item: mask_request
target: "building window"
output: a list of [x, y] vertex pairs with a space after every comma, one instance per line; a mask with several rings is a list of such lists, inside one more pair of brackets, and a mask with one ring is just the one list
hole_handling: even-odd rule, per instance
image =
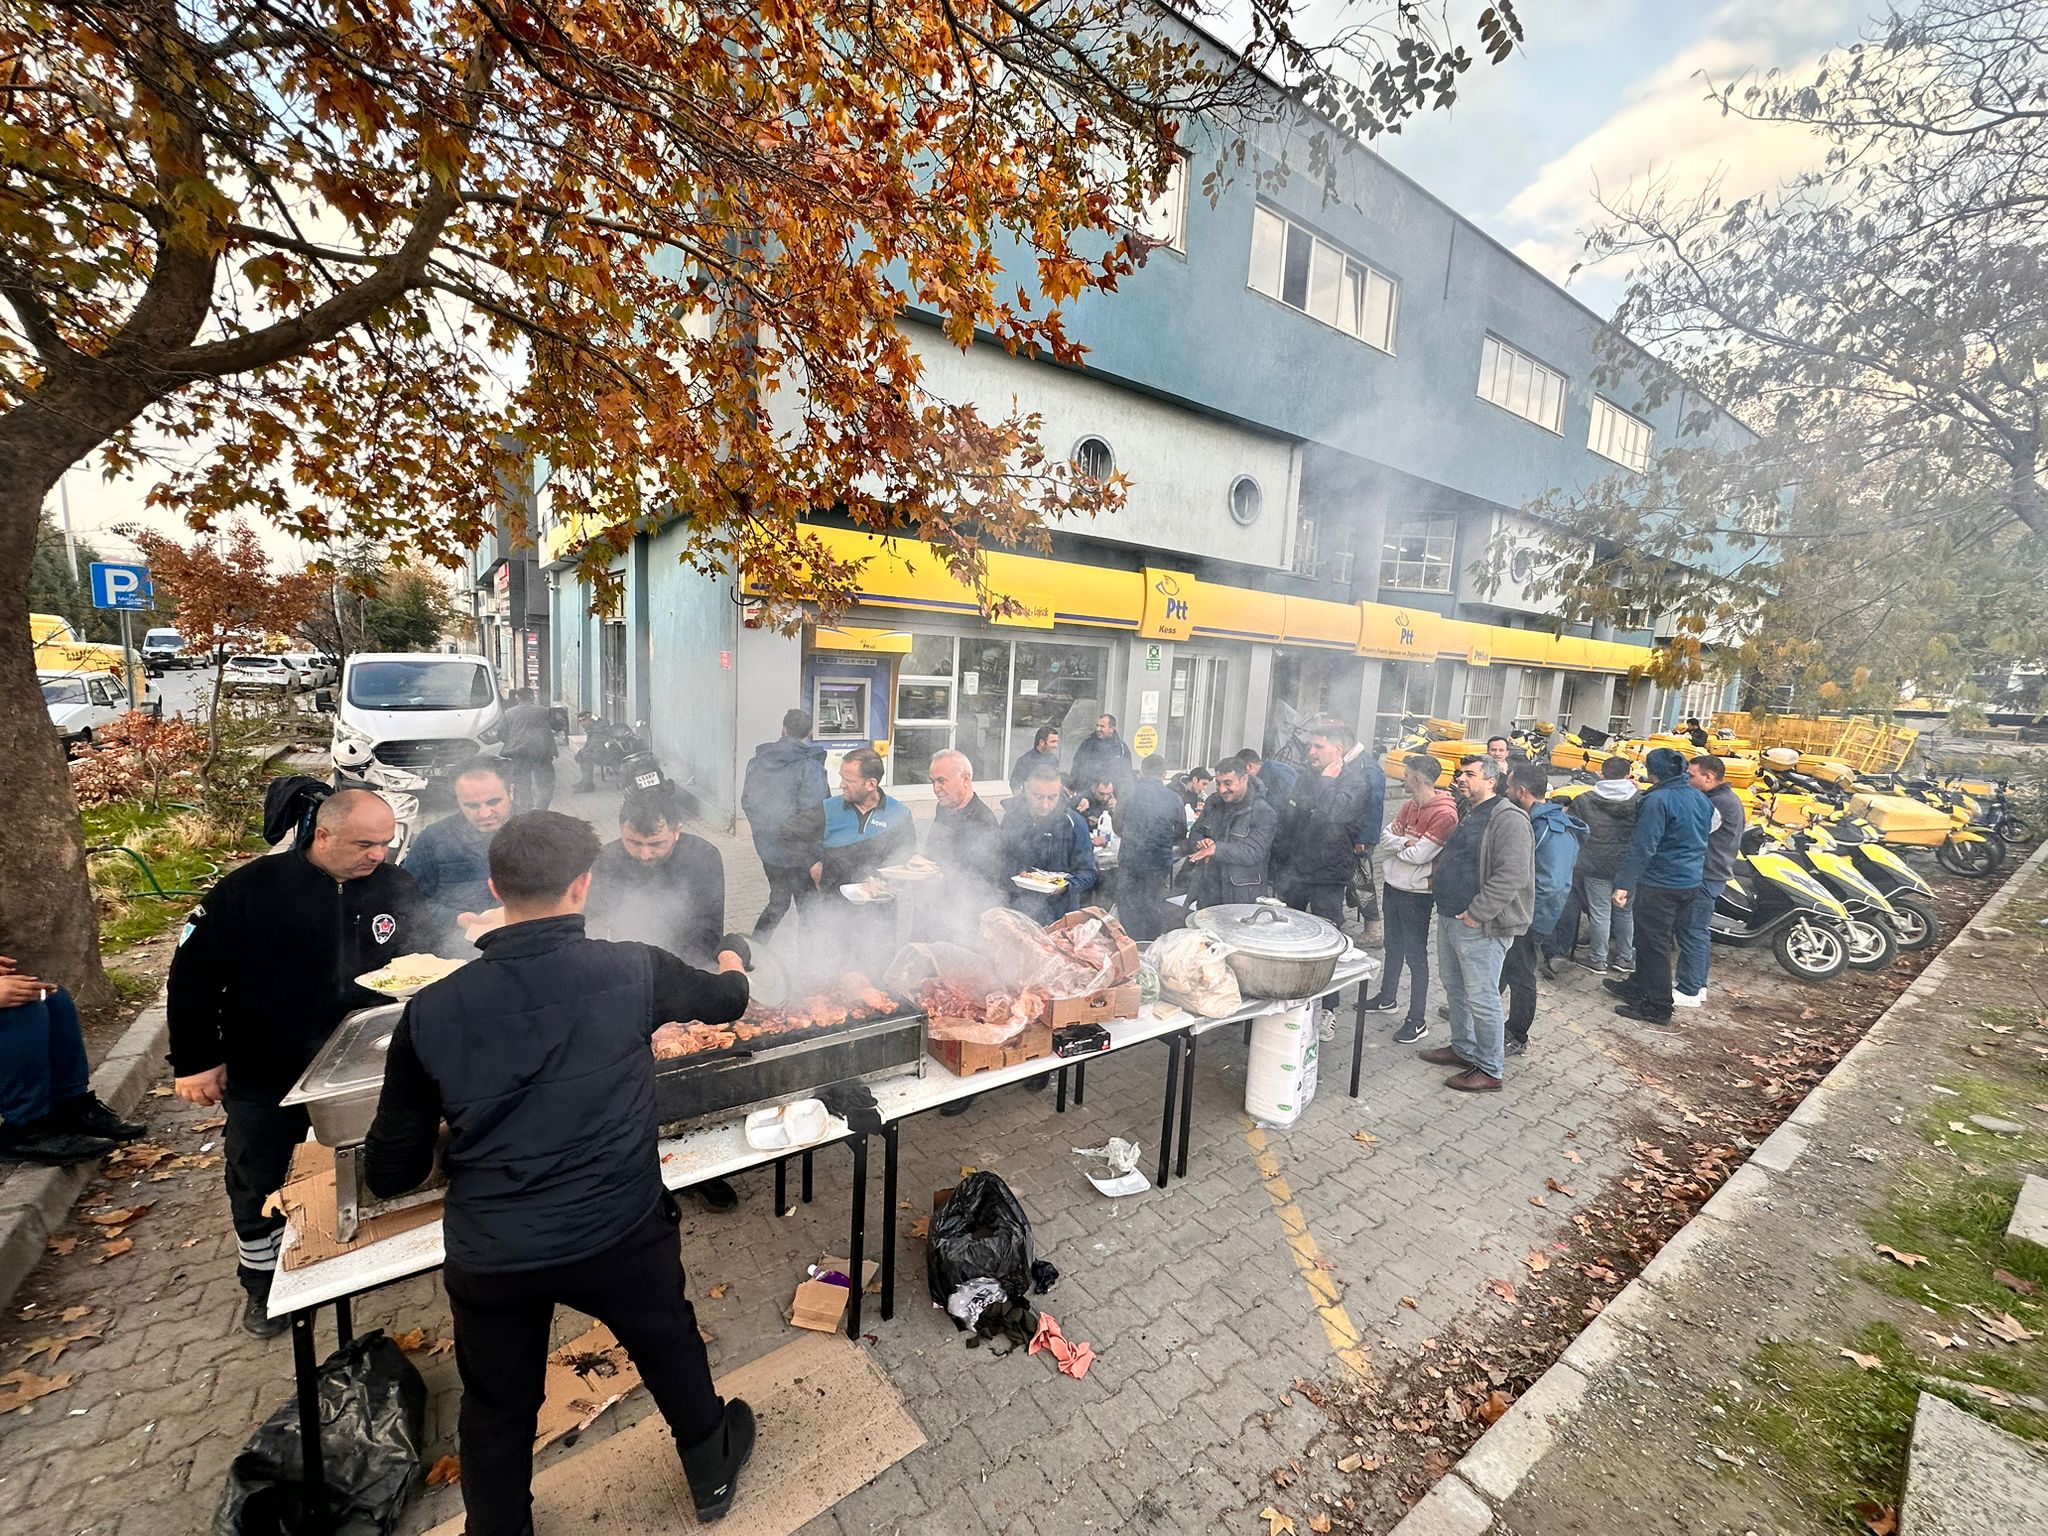
[[1650, 424], [1596, 396], [1593, 403], [1588, 447], [1596, 453], [1639, 473], [1648, 469], [1654, 432]]
[[1374, 721], [1374, 741], [1381, 752], [1393, 748], [1401, 738], [1407, 721], [1424, 719], [1430, 716], [1436, 665], [1432, 662], [1389, 662], [1383, 664]]
[[1628, 739], [1634, 735], [1633, 715], [1635, 684], [1627, 678], [1618, 678], [1614, 685], [1608, 728], [1610, 738]]
[[1303, 227], [1262, 206], [1255, 209], [1248, 286], [1386, 352], [1393, 352], [1399, 294], [1393, 280]]
[[1566, 385], [1564, 376], [1490, 336], [1484, 338], [1477, 392], [1479, 396], [1554, 433], [1562, 435]]
[[1158, 196], [1135, 204], [1124, 200], [1131, 171], [1129, 158], [1114, 145], [1101, 144], [1094, 151], [1093, 164], [1099, 183], [1116, 199], [1111, 211], [1114, 220], [1145, 239], [1185, 253], [1188, 157], [1176, 153], [1168, 170], [1166, 184]]
[[1379, 579], [1380, 589], [1448, 593], [1452, 587], [1456, 540], [1456, 517], [1451, 515], [1421, 515], [1390, 521], [1383, 543]]
[[1228, 505], [1231, 518], [1240, 526], [1249, 526], [1256, 521], [1262, 509], [1263, 493], [1257, 481], [1248, 475], [1240, 475], [1231, 482], [1228, 494]]
[[1297, 517], [1297, 529], [1293, 554], [1292, 569], [1297, 575], [1312, 576], [1316, 574], [1318, 559], [1318, 538], [1319, 532], [1317, 519], [1305, 513]]
[[1493, 717], [1496, 704], [1497, 681], [1492, 668], [1467, 665], [1466, 670], [1464, 713], [1469, 738], [1482, 741], [1493, 732]]
[[1524, 667], [1521, 672], [1514, 723], [1518, 725], [1532, 724], [1538, 717], [1543, 706], [1543, 698], [1547, 673], [1540, 669]]
[[[966, 753], [978, 781], [996, 787], [1042, 725], [1055, 725], [1074, 738], [1062, 747], [1068, 757], [1105, 706], [1106, 646], [916, 631], [911, 650], [897, 665], [892, 716], [886, 727], [892, 745], [886, 759], [888, 783], [896, 787], [928, 784], [930, 758], [949, 747]], [[867, 721], [865, 694], [817, 701], [821, 735], [830, 710], [837, 706], [843, 724]], [[874, 721], [872, 734], [883, 735], [883, 721]]]
[[955, 638], [949, 635], [914, 634], [911, 649], [899, 665], [896, 682], [891, 781], [896, 785], [928, 783], [930, 756], [953, 745], [956, 691]]
[[1560, 732], [1571, 731], [1576, 718], [1579, 692], [1582, 680], [1577, 674], [1566, 674], [1560, 694], [1560, 705], [1556, 721]]
[[1115, 472], [1115, 459], [1110, 445], [1099, 436], [1087, 436], [1077, 444], [1072, 455], [1072, 463], [1085, 476], [1099, 482], [1107, 482]]

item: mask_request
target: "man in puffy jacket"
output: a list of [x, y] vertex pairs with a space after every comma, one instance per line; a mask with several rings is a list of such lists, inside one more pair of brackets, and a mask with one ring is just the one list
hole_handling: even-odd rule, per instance
[[1276, 891], [1288, 905], [1341, 925], [1344, 897], [1357, 862], [1356, 841], [1363, 823], [1368, 794], [1362, 760], [1345, 756], [1357, 740], [1348, 723], [1321, 717], [1311, 725], [1307, 750], [1310, 772], [1298, 777], [1282, 811], [1273, 860]]
[[718, 1520], [732, 1505], [736, 1476], [754, 1446], [754, 1416], [746, 1403], [717, 1396], [681, 1264], [676, 1206], [663, 1187], [650, 1037], [667, 1020], [734, 1021], [748, 1003], [743, 940], [725, 938], [712, 975], [651, 946], [588, 939], [582, 915], [599, 840], [584, 822], [541, 812], [513, 818], [492, 838], [489, 875], [507, 922], [478, 939], [483, 958], [414, 996], [391, 1035], [378, 1107], [365, 1147], [365, 1181], [379, 1196], [397, 1196], [427, 1179], [445, 1120], [444, 1284], [456, 1324], [456, 1363], [463, 1385], [459, 1427], [462, 1490], [470, 1536], [515, 1536], [531, 1531], [532, 1448], [557, 1303], [599, 1318], [627, 1349], [673, 1434], [699, 1521]]
[[460, 767], [452, 779], [457, 811], [423, 828], [406, 851], [403, 868], [414, 878], [453, 953], [468, 953], [470, 928], [496, 904], [488, 885], [487, 849], [491, 838], [513, 812], [512, 792], [505, 761], [479, 757]]
[[1393, 1012], [1397, 1007], [1397, 991], [1404, 967], [1408, 971], [1410, 992], [1405, 1021], [1394, 1036], [1395, 1043], [1412, 1044], [1427, 1036], [1426, 1004], [1429, 980], [1429, 937], [1433, 909], [1432, 878], [1436, 863], [1459, 823], [1453, 795], [1436, 785], [1442, 767], [1434, 756], [1417, 751], [1403, 759], [1404, 804], [1381, 839], [1385, 900], [1385, 963], [1378, 995], [1364, 1005], [1369, 1012]]
[[1133, 754], [1119, 734], [1115, 716], [1104, 713], [1097, 718], [1093, 733], [1082, 741], [1075, 751], [1070, 777], [1077, 790], [1084, 794], [1091, 793], [1096, 784], [1106, 781], [1112, 785], [1118, 800], [1125, 798], [1133, 784]]
[[1503, 969], [1503, 981], [1510, 995], [1505, 1025], [1505, 1054], [1518, 1056], [1525, 1050], [1536, 1012], [1538, 943], [1558, 924], [1573, 885], [1574, 870], [1587, 829], [1562, 806], [1548, 800], [1548, 772], [1541, 765], [1526, 761], [1514, 765], [1508, 776], [1508, 796], [1529, 816], [1532, 835], [1535, 890], [1530, 928], [1512, 941]]
[[1246, 765], [1259, 793], [1271, 802], [1277, 811], [1285, 805], [1301, 775], [1298, 768], [1284, 761], [1264, 757], [1257, 748], [1246, 746], [1235, 756]]
[[1673, 1000], [1677, 1006], [1696, 1007], [1702, 1003], [1710, 965], [1710, 920], [1720, 892], [1733, 875], [1747, 820], [1741, 798], [1726, 781], [1724, 761], [1716, 755], [1702, 754], [1694, 758], [1687, 770], [1688, 780], [1707, 797], [1713, 809], [1701, 889], [1680, 919], [1677, 935], [1677, 973]]
[[1589, 830], [1578, 860], [1578, 885], [1584, 901], [1591, 938], [1588, 966], [1596, 973], [1611, 969], [1624, 974], [1634, 971], [1634, 914], [1630, 908], [1613, 904], [1614, 881], [1625, 859], [1633, 834], [1641, 800], [1630, 759], [1616, 755], [1604, 760], [1601, 780], [1574, 800], [1573, 811]]
[[1118, 913], [1129, 936], [1142, 944], [1151, 941], [1167, 928], [1173, 915], [1165, 895], [1174, 854], [1186, 827], [1185, 802], [1164, 779], [1166, 759], [1156, 752], [1145, 759], [1122, 816]]
[[971, 759], [956, 749], [943, 749], [930, 759], [928, 771], [936, 808], [926, 840], [925, 855], [938, 869], [937, 877], [915, 888], [919, 936], [926, 940], [944, 940], [972, 946], [981, 914], [991, 907], [1004, 904], [1008, 895], [997, 819], [991, 808], [976, 795]]
[[1624, 1001], [1614, 1010], [1618, 1015], [1654, 1025], [1670, 1025], [1673, 1010], [1672, 961], [1676, 923], [1702, 888], [1709, 832], [1713, 814], [1712, 803], [1685, 776], [1686, 760], [1672, 748], [1655, 748], [1644, 761], [1655, 782], [1643, 796], [1630, 846], [1615, 880], [1615, 904], [1634, 909], [1637, 967], [1627, 980], [1609, 978], [1603, 985]]
[[751, 932], [758, 938], [772, 933], [792, 906], [806, 907], [817, 890], [809, 870], [821, 858], [824, 832], [824, 803], [828, 795], [824, 749], [810, 740], [813, 722], [809, 713], [793, 708], [783, 716], [781, 737], [758, 746], [746, 769], [740, 804], [768, 880], [768, 898]]
[[1010, 802], [1000, 827], [1005, 881], [1030, 871], [1066, 876], [1065, 886], [1056, 892], [1040, 892], [1009, 885], [1008, 904], [1036, 922], [1046, 924], [1081, 907], [1096, 884], [1098, 875], [1092, 840], [1083, 817], [1065, 804], [1064, 786], [1057, 767], [1042, 762], [1031, 769], [1019, 796]]
[[1188, 835], [1188, 863], [1195, 868], [1194, 901], [1199, 907], [1255, 901], [1267, 891], [1271, 854], [1280, 821], [1276, 808], [1259, 792], [1247, 764], [1234, 756], [1217, 765], [1214, 792]]
[[1439, 859], [1432, 889], [1439, 922], [1438, 949], [1450, 1018], [1451, 1045], [1418, 1053], [1430, 1065], [1462, 1067], [1444, 1085], [1463, 1092], [1499, 1092], [1504, 1076], [1504, 1019], [1500, 994], [1501, 971], [1510, 942], [1529, 928], [1534, 902], [1533, 842], [1528, 816], [1501, 792], [1500, 764], [1488, 756], [1474, 755], [1463, 758], [1454, 778], [1464, 791], [1466, 810]]

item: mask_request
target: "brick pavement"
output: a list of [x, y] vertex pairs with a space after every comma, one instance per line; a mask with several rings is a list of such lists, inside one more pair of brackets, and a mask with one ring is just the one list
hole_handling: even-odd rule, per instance
[[[1103, 1201], [1084, 1182], [1068, 1149], [1120, 1134], [1156, 1150], [1163, 1051], [1148, 1046], [1092, 1065], [1087, 1105], [1056, 1118], [1050, 1097], [1015, 1089], [984, 1097], [959, 1119], [921, 1118], [903, 1131], [898, 1317], [869, 1325], [877, 1354], [930, 1443], [806, 1528], [807, 1536], [886, 1532], [1248, 1531], [1271, 1494], [1270, 1473], [1327, 1427], [1301, 1397], [1281, 1403], [1295, 1377], [1325, 1378], [1343, 1371], [1261, 1176], [1242, 1113], [1244, 1049], [1235, 1031], [1213, 1031], [1201, 1046], [1188, 1180], [1117, 1203]], [[1476, 1304], [1486, 1279], [1511, 1274], [1528, 1248], [1566, 1233], [1567, 1213], [1528, 1204], [1569, 1144], [1583, 1156], [1582, 1188], [1625, 1166], [1615, 1130], [1656, 1101], [1610, 1042], [1620, 1029], [1593, 977], [1573, 968], [1545, 988], [1535, 1043], [1500, 1096], [1454, 1095], [1388, 1035], [1392, 1021], [1369, 1020], [1361, 1100], [1347, 1100], [1350, 1028], [1327, 1050], [1320, 1096], [1294, 1130], [1269, 1134], [1273, 1156], [1375, 1368], [1390, 1370]], [[0, 1420], [0, 1523], [26, 1534], [204, 1530], [228, 1462], [255, 1424], [290, 1394], [289, 1340], [259, 1343], [238, 1331], [232, 1249], [216, 1170], [186, 1170], [162, 1180], [97, 1184], [80, 1209], [156, 1200], [132, 1229], [134, 1251], [94, 1266], [95, 1238], [41, 1266], [0, 1328], [0, 1372], [12, 1368], [64, 1307], [88, 1305], [104, 1334], [36, 1367], [72, 1383]], [[1033, 1217], [1039, 1250], [1063, 1271], [1046, 1304], [1071, 1336], [1093, 1341], [1101, 1358], [1085, 1382], [1058, 1376], [1044, 1359], [970, 1351], [923, 1293], [923, 1244], [907, 1235], [910, 1220], [969, 1166], [1002, 1172]], [[777, 1220], [766, 1173], [744, 1177], [739, 1211], [685, 1215], [685, 1256], [717, 1369], [755, 1359], [787, 1338], [782, 1312], [805, 1263], [843, 1243], [848, 1186], [844, 1156], [820, 1153], [816, 1203]], [[358, 1325], [448, 1335], [448, 1311], [432, 1277], [397, 1284], [358, 1303]], [[452, 1450], [457, 1387], [452, 1357], [415, 1355], [430, 1388], [429, 1458]], [[218, 1138], [207, 1113], [158, 1097], [147, 1102], [155, 1140], [189, 1153]], [[762, 883], [743, 842], [725, 836], [732, 919], [750, 920]], [[1761, 954], [1716, 952], [1717, 973], [1755, 995], [1788, 987]], [[456, 1512], [457, 1493], [425, 1492], [400, 1527], [415, 1533]], [[653, 1410], [638, 1393], [588, 1432], [602, 1438]], [[610, 825], [605, 799], [565, 795], [557, 805]], [[565, 1341], [585, 1325], [565, 1313], [555, 1331]], [[1711, 1032], [1711, 1008], [1687, 1022]], [[1678, 1048], [1639, 1037], [1631, 1049]]]

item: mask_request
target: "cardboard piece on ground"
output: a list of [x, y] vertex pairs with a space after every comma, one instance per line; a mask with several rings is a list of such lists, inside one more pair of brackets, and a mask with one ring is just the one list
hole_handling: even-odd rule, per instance
[[543, 1403], [539, 1412], [534, 1448], [537, 1452], [565, 1434], [584, 1429], [608, 1408], [642, 1384], [639, 1372], [607, 1326], [598, 1324], [548, 1356]]
[[[838, 1332], [850, 1297], [849, 1288], [816, 1279], [807, 1279], [797, 1287], [788, 1321], [791, 1326], [826, 1333]], [[864, 1260], [860, 1279], [864, 1293], [877, 1288], [874, 1283], [879, 1272], [879, 1263]], [[816, 1267], [821, 1271], [848, 1272], [849, 1260], [828, 1254], [821, 1257]]]
[[[842, 1339], [807, 1334], [718, 1380], [721, 1394], [746, 1398], [758, 1417], [758, 1447], [741, 1477], [733, 1511], [717, 1525], [718, 1536], [789, 1536], [925, 1443], [925, 1437], [866, 1351]], [[537, 1474], [533, 1483], [535, 1529], [540, 1532], [603, 1531], [608, 1536], [660, 1536], [699, 1528], [672, 1437], [658, 1412], [633, 1426], [562, 1456]], [[465, 1520], [459, 1512], [430, 1536], [460, 1536]]]
[[283, 1269], [293, 1271], [435, 1221], [441, 1216], [442, 1198], [438, 1191], [412, 1205], [360, 1217], [355, 1239], [343, 1244], [336, 1235], [337, 1219], [333, 1149], [309, 1140], [294, 1148], [285, 1184], [266, 1201], [265, 1210], [284, 1215], [296, 1238], [283, 1255]]

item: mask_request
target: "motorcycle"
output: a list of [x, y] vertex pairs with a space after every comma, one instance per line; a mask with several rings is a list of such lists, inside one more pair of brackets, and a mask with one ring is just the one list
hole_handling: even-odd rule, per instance
[[1709, 932], [1711, 940], [1740, 948], [1769, 942], [1780, 965], [1799, 981], [1819, 982], [1834, 978], [1848, 965], [1851, 949], [1846, 908], [1817, 878], [1784, 853], [1771, 850], [1758, 837], [1756, 851], [1738, 857], [1735, 874], [1723, 888], [1710, 919]]
[[[1852, 857], [1834, 846], [1826, 833], [1811, 827], [1801, 831], [1774, 831], [1779, 847], [1829, 889], [1843, 907], [1849, 946], [1847, 965], [1860, 970], [1880, 970], [1892, 964], [1898, 952], [1898, 913], [1886, 896], [1858, 870]], [[1773, 838], [1773, 832], [1755, 828], [1763, 839]]]
[[1807, 831], [1848, 856], [1860, 874], [1887, 899], [1893, 910], [1892, 926], [1900, 949], [1909, 951], [1930, 947], [1940, 935], [1939, 913], [1931, 886], [1876, 834], [1875, 829], [1858, 819], [1845, 815], [1833, 822], [1812, 824]]
[[614, 739], [620, 749], [618, 766], [622, 781], [628, 789], [653, 789], [667, 782], [667, 776], [653, 750], [647, 734], [647, 722], [639, 721], [629, 730], [618, 732]]

